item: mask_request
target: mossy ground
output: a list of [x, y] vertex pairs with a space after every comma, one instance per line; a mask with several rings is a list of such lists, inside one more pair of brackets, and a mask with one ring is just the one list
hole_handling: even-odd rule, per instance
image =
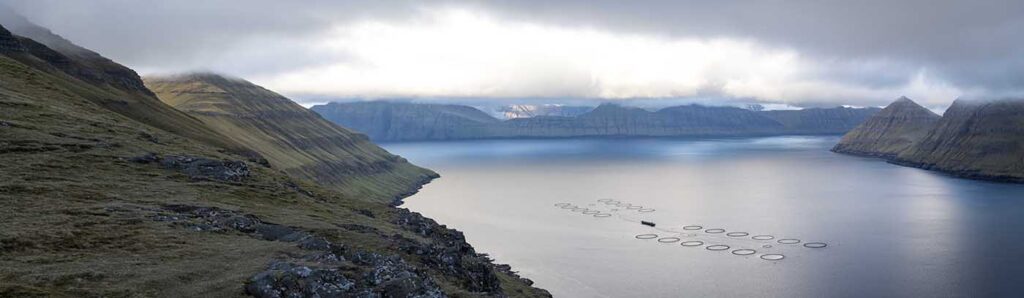
[[[103, 108], [77, 94], [65, 76], [39, 71], [0, 55], [0, 150], [0, 296], [130, 297], [135, 296], [241, 296], [246, 279], [262, 269], [275, 257], [298, 253], [294, 244], [260, 240], [230, 232], [220, 233], [196, 232], [149, 219], [138, 208], [158, 208], [165, 204], [212, 206], [256, 215], [265, 221], [308, 229], [348, 247], [387, 254], [397, 254], [417, 265], [416, 258], [398, 252], [383, 235], [395, 234], [421, 241], [430, 241], [390, 223], [397, 210], [387, 206], [346, 197], [303, 180], [292, 178], [276, 170], [252, 163], [253, 175], [241, 183], [196, 180], [153, 164], [130, 163], [129, 158], [147, 153], [192, 155], [218, 159], [243, 159], [219, 149], [149, 127]], [[499, 273], [505, 294], [544, 295], [515, 278]], [[429, 271], [445, 291], [454, 296], [475, 295], [460, 289], [457, 281], [436, 271]], [[341, 228], [348, 223], [375, 228], [380, 233], [367, 233]]]

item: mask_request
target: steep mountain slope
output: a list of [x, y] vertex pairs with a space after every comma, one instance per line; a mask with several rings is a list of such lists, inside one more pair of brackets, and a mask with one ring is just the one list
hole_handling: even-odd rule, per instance
[[508, 120], [493, 129], [492, 136], [503, 137], [569, 137], [592, 136], [708, 136], [753, 135], [769, 134], [781, 128], [780, 124], [751, 111], [737, 108], [708, 107], [696, 105], [672, 107], [652, 112], [638, 108], [624, 107], [612, 104], [604, 104], [591, 111], [576, 117], [539, 117]]
[[437, 140], [470, 138], [475, 135], [485, 134], [489, 124], [498, 123], [498, 120], [477, 109], [468, 106], [435, 104], [420, 104], [397, 102], [354, 102], [350, 103], [333, 103], [315, 106], [310, 109], [329, 120], [367, 135], [372, 139], [380, 141]]
[[352, 132], [326, 120], [281, 95], [240, 79], [228, 78], [213, 74], [190, 74], [177, 76], [145, 78], [145, 82], [164, 102], [201, 120], [210, 127], [234, 141], [255, 150], [268, 160], [271, 165], [292, 175], [312, 180], [354, 197], [390, 202], [417, 190], [419, 186], [436, 177], [436, 173], [417, 167], [373, 144], [363, 135]]
[[539, 105], [525, 104], [514, 104], [500, 107], [495, 110], [499, 113], [502, 119], [531, 118], [529, 117], [547, 116], [575, 117], [590, 111], [594, 108], [590, 107], [582, 106], [570, 106], [550, 104]]
[[894, 158], [895, 163], [940, 171], [963, 177], [1005, 181], [1024, 182], [1024, 99], [978, 100], [957, 99], [920, 141]]
[[940, 118], [940, 116], [921, 106], [906, 97], [901, 97], [844, 136], [832, 151], [842, 153], [891, 158], [913, 146], [916, 142], [922, 139]]
[[605, 104], [575, 117], [553, 116], [539, 116], [501, 121], [488, 117], [482, 112], [467, 106], [382, 102], [365, 102], [361, 103], [332, 103], [311, 108], [327, 119], [367, 134], [374, 140], [383, 141], [436, 140], [495, 138], [539, 138], [619, 136], [632, 137], [731, 136], [754, 136], [792, 134], [835, 134], [844, 133], [880, 109], [861, 109], [840, 108], [826, 109], [812, 109], [779, 113], [774, 111], [760, 112], [731, 107], [713, 107], [694, 105], [670, 107], [655, 111]]
[[107, 109], [154, 127], [235, 152], [245, 154], [252, 158], [258, 158], [257, 154], [211, 130], [199, 121], [162, 103], [144, 85], [140, 77], [132, 70], [108, 59], [94, 52], [76, 45], [45, 28], [38, 26], [0, 6], [0, 24], [10, 27], [13, 34], [20, 34], [26, 37], [16, 36], [24, 51], [10, 53], [8, 57], [34, 67], [47, 69], [52, 73], [59, 72], [75, 79], [67, 80], [70, 88], [85, 98]]
[[0, 297], [137, 297], [166, 296], [186, 297], [283, 296], [369, 296], [400, 297], [416, 295], [425, 297], [481, 295], [547, 296], [547, 292], [529, 287], [530, 283], [475, 252], [461, 235], [415, 213], [346, 196], [302, 179], [297, 179], [214, 146], [164, 130], [123, 114], [134, 110], [113, 111], [92, 98], [105, 90], [68, 74], [26, 51], [28, 40], [0, 31], [0, 215]]
[[764, 111], [760, 113], [782, 124], [787, 132], [801, 134], [833, 134], [846, 132], [853, 129], [877, 113], [882, 110], [874, 107], [862, 108], [834, 107], [836, 108], [811, 108], [799, 110], [784, 110]]

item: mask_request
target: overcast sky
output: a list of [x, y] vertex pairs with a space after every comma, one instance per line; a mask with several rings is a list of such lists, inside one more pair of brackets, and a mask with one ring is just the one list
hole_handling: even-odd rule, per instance
[[585, 98], [604, 101], [631, 98], [699, 99], [703, 101], [754, 101], [805, 106], [830, 105], [884, 105], [903, 94], [931, 107], [943, 107], [958, 97], [1018, 97], [1024, 95], [1024, 0], [945, 1], [941, 0], [783, 1], [634, 1], [571, 0], [481, 1], [320, 1], [222, 0], [166, 1], [142, 0], [0, 0], [35, 22], [79, 44], [129, 66], [145, 75], [197, 71], [214, 71], [244, 78], [302, 101], [355, 97], [474, 98]]

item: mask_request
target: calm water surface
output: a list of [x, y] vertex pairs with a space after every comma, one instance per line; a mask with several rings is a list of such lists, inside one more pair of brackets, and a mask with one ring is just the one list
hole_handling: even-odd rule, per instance
[[[679, 296], [752, 297], [882, 297], [905, 296], [933, 297], [1024, 296], [1024, 186], [957, 179], [922, 170], [891, 165], [878, 160], [834, 154], [827, 150], [838, 138], [804, 136], [740, 139], [606, 139], [469, 141], [384, 144], [387, 149], [443, 175], [403, 205], [462, 231], [479, 251], [490, 253], [499, 263], [507, 263], [558, 297], [675, 297]], [[828, 244], [823, 248], [804, 248], [809, 241]], [[711, 245], [729, 245], [727, 250], [709, 251]], [[764, 255], [783, 255], [783, 260], [763, 260]], [[688, 247], [680, 243], [699, 240], [703, 245]], [[781, 239], [799, 239], [799, 244], [777, 243]], [[639, 224], [640, 219], [657, 223], [654, 228]], [[655, 234], [654, 239], [636, 239], [640, 234]], [[752, 239], [757, 235], [772, 235], [770, 240]], [[682, 229], [692, 225], [702, 226], [699, 230]]]

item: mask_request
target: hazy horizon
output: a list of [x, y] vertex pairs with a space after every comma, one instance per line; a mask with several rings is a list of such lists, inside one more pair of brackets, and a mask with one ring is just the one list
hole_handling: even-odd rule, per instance
[[284, 3], [273, 1], [215, 1], [193, 2], [103, 0], [86, 2], [5, 0], [1, 3], [56, 33], [148, 75], [206, 70], [241, 77], [290, 97], [307, 106], [333, 98], [382, 98], [514, 100], [537, 99], [558, 103], [598, 101], [664, 101], [727, 105], [738, 103], [780, 104], [801, 107], [838, 106], [883, 106], [899, 96], [907, 96], [934, 110], [942, 110], [958, 97], [1019, 97], [1024, 92], [1024, 57], [1018, 54], [1024, 48], [1023, 3], [1011, 1], [959, 3], [954, 1], [848, 2], [824, 1], [815, 3], [650, 1], [645, 2], [587, 1], [361, 1]]

